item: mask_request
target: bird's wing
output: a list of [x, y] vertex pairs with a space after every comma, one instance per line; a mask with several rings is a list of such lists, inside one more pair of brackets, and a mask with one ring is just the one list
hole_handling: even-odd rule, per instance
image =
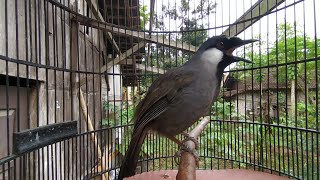
[[168, 106], [180, 91], [184, 88], [190, 85], [193, 80], [193, 72], [182, 70], [184, 69], [176, 69], [176, 70], [168, 72], [160, 77], [156, 80], [154, 82], [149, 89], [145, 97], [139, 104], [136, 110], [135, 115], [135, 129], [137, 130], [145, 127], [148, 123], [154, 119], [166, 110]]

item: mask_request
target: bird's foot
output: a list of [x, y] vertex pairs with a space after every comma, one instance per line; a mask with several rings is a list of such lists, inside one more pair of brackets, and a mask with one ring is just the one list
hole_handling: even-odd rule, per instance
[[182, 135], [186, 137], [185, 138], [182, 142], [183, 144], [188, 141], [190, 140], [194, 142], [195, 146], [196, 151], [197, 150], [199, 145], [199, 143], [197, 139], [189, 135], [189, 133], [185, 132], [183, 132]]
[[179, 166], [180, 162], [176, 159], [180, 157], [181, 157], [182, 153], [184, 152], [188, 152], [192, 154], [195, 158], [197, 167], [199, 167], [199, 159], [200, 161], [198, 153], [196, 149], [192, 149], [188, 146], [184, 144], [183, 145], [179, 151], [174, 155], [174, 159], [177, 165], [178, 164]]

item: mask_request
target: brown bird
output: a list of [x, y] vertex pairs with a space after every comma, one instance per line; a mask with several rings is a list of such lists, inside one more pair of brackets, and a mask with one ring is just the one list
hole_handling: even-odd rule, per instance
[[229, 38], [225, 36], [214, 36], [203, 43], [190, 60], [180, 67], [167, 72], [154, 81], [150, 87], [145, 97], [139, 104], [136, 109], [134, 117], [134, 128], [131, 141], [127, 151], [117, 179], [121, 180], [126, 177], [134, 176], [141, 147], [148, 131], [153, 130], [166, 137], [183, 146], [183, 143], [174, 137], [183, 132], [208, 112], [212, 104], [217, 98], [219, 94], [221, 81], [224, 69], [229, 65], [234, 62], [242, 61], [247, 62], [251, 61], [238, 57], [233, 56], [232, 53], [236, 48], [249, 43], [255, 42], [257, 40], [242, 40], [236, 37]]

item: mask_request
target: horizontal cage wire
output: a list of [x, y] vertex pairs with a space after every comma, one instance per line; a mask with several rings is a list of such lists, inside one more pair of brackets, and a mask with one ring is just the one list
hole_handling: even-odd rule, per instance
[[[236, 36], [242, 39], [255, 39], [259, 41], [237, 48], [232, 55], [252, 60], [253, 64], [241, 62], [233, 63], [224, 69], [219, 96], [212, 105], [208, 114], [210, 121], [198, 139], [199, 170], [242, 169], [269, 173], [294, 179], [320, 179], [319, 129], [320, 119], [319, 91], [320, 71], [320, 11], [315, 7], [320, 7], [320, 2], [316, 0], [181, 0], [174, 1], [164, 0], [159, 1], [151, 0], [0, 0], [0, 173], [0, 179], [117, 179], [120, 167], [123, 161], [133, 133], [135, 112], [140, 101], [146, 97], [149, 88], [156, 79], [171, 70], [181, 66], [190, 60], [201, 45], [210, 37], [224, 35], [228, 37]], [[169, 139], [153, 131], [148, 131], [140, 152], [136, 173], [179, 169], [174, 156], [180, 147]], [[159, 111], [156, 111], [145, 115], [148, 119]], [[183, 135], [177, 135], [178, 140], [184, 139]], [[199, 123], [195, 123], [187, 131], [191, 130]], [[160, 104], [164, 109], [169, 104]]]

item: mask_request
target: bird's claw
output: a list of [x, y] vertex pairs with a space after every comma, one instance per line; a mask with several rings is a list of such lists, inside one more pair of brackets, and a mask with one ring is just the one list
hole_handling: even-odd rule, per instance
[[182, 135], [185, 136], [185, 139], [181, 142], [184, 143], [190, 140], [193, 142], [194, 142], [195, 146], [196, 151], [197, 150], [199, 146], [199, 143], [197, 139], [189, 135], [189, 133], [183, 132]]
[[193, 149], [195, 150], [193, 150], [189, 147], [184, 144], [179, 151], [175, 153], [174, 158], [174, 159], [177, 165], [178, 164], [179, 166], [180, 162], [176, 159], [182, 156], [181, 155], [184, 151], [187, 152], [191, 153], [195, 158], [197, 167], [199, 167], [199, 159], [200, 161], [199, 156], [197, 150]]

